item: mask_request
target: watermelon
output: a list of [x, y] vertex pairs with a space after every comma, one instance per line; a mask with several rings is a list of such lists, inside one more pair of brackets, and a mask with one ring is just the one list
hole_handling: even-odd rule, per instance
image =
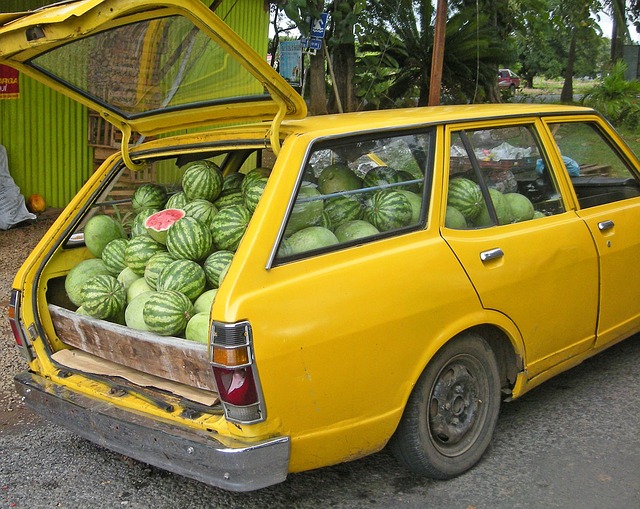
[[82, 288], [87, 281], [93, 277], [99, 275], [110, 275], [111, 272], [102, 259], [91, 258], [80, 262], [70, 270], [65, 279], [65, 290], [69, 298], [74, 305], [79, 306], [82, 304]]
[[338, 239], [334, 233], [327, 229], [319, 226], [311, 226], [298, 231], [293, 234], [287, 239], [289, 254], [298, 254], [317, 249], [328, 247], [339, 243]]
[[143, 235], [148, 235], [148, 231], [144, 224], [147, 218], [153, 214], [159, 211], [159, 209], [152, 208], [144, 209], [137, 214], [133, 220], [131, 227], [130, 237], [132, 238], [136, 236]]
[[152, 289], [156, 289], [157, 281], [159, 275], [166, 266], [176, 260], [170, 253], [163, 251], [155, 254], [149, 259], [145, 267], [144, 274], [144, 278], [147, 283]]
[[446, 210], [445, 223], [445, 227], [453, 229], [466, 229], [468, 225], [464, 216], [459, 210], [451, 206], [447, 206]]
[[142, 314], [144, 322], [150, 331], [165, 336], [175, 336], [183, 333], [188, 322], [194, 314], [194, 308], [190, 299], [180, 292], [169, 290], [155, 292], [149, 298], [144, 305]]
[[466, 220], [474, 220], [480, 213], [484, 203], [484, 199], [480, 187], [474, 182], [468, 179], [459, 177], [451, 180], [448, 187], [447, 204], [459, 210], [464, 216]]
[[196, 261], [203, 259], [212, 251], [212, 235], [208, 227], [191, 217], [184, 217], [173, 224], [173, 226], [168, 231], [166, 244], [168, 252], [177, 259], [186, 259]]
[[422, 188], [422, 178], [417, 179], [414, 175], [407, 171], [401, 170], [397, 170], [397, 176], [402, 182], [419, 180], [419, 182], [416, 182], [395, 188], [396, 190], [401, 189], [409, 191], [420, 195]]
[[84, 240], [88, 249], [95, 258], [100, 258], [103, 250], [107, 244], [113, 240], [125, 237], [125, 232], [119, 223], [111, 217], [103, 214], [98, 214], [89, 219], [84, 228]]
[[262, 167], [258, 167], [249, 171], [244, 177], [240, 185], [240, 191], [244, 194], [247, 187], [251, 185], [255, 179], [260, 179], [258, 178], [264, 177], [268, 178], [271, 174], [271, 170], [267, 168]]
[[131, 302], [136, 297], [140, 294], [146, 292], [153, 291], [153, 288], [148, 284], [144, 278], [140, 278], [131, 283], [131, 284], [126, 291], [127, 298], [127, 302]]
[[214, 288], [218, 288], [220, 283], [220, 274], [230, 265], [234, 255], [235, 254], [231, 251], [220, 250], [215, 252], [208, 256], [203, 265], [204, 270], [208, 283]]
[[137, 280], [142, 278], [142, 276], [136, 274], [128, 267], [124, 268], [117, 277], [118, 280], [124, 288], [126, 292], [133, 282]]
[[191, 260], [180, 259], [172, 262], [165, 266], [158, 276], [156, 287], [158, 291], [167, 290], [173, 290], [178, 291], [186, 295], [191, 301], [195, 301], [204, 291], [206, 284], [206, 279], [205, 272], [199, 264]]
[[251, 212], [245, 207], [241, 205], [233, 205], [235, 206], [226, 207], [220, 210], [211, 223], [211, 231], [214, 243], [220, 250], [235, 251], [238, 247], [251, 219]]
[[223, 192], [233, 190], [240, 190], [242, 182], [245, 176], [245, 175], [239, 172], [233, 172], [235, 173], [230, 173], [224, 176], [223, 183]]
[[116, 276], [120, 274], [127, 266], [124, 260], [124, 254], [128, 241], [125, 239], [119, 238], [121, 239], [114, 239], [105, 246], [102, 252], [102, 259], [107, 267], [111, 272], [112, 275]]
[[185, 205], [189, 202], [189, 200], [184, 192], [180, 191], [170, 196], [168, 200], [165, 205], [165, 208], [169, 209], [170, 208], [183, 209]]
[[542, 218], [547, 217], [543, 212], [536, 210], [533, 215], [532, 219]]
[[513, 222], [518, 222], [533, 219], [535, 211], [532, 202], [525, 196], [518, 193], [507, 193], [503, 195], [512, 213]]
[[266, 186], [268, 181], [268, 177], [260, 176], [250, 180], [248, 185], [246, 185], [242, 191], [241, 190], [245, 206], [250, 212], [254, 212]]
[[131, 202], [133, 211], [137, 214], [138, 213], [145, 209], [162, 209], [167, 201], [167, 193], [165, 189], [159, 185], [155, 184], [143, 184], [135, 190]]
[[206, 344], [209, 342], [210, 325], [209, 320], [209, 312], [202, 312], [200, 313], [196, 313], [189, 321], [186, 327], [185, 334], [185, 338], [188, 340]]
[[155, 241], [165, 245], [169, 228], [177, 221], [186, 216], [186, 210], [169, 208], [171, 209], [168, 209], [161, 210], [151, 215], [144, 221], [144, 225], [150, 237], [154, 239]]
[[329, 218], [329, 223], [332, 227], [334, 229], [347, 221], [355, 220], [361, 218], [363, 213], [363, 205], [359, 198], [353, 195], [341, 195], [326, 199], [324, 205], [323, 213], [327, 214]]
[[413, 213], [412, 205], [408, 198], [398, 191], [392, 190], [381, 190], [376, 192], [365, 201], [365, 207], [364, 218], [382, 232], [399, 228], [411, 224]]
[[336, 228], [334, 232], [337, 238], [341, 242], [347, 242], [352, 240], [371, 236], [380, 233], [378, 229], [370, 223], [363, 220], [352, 220], [343, 223], [337, 228]]
[[132, 271], [138, 275], [143, 276], [146, 264], [151, 257], [158, 252], [165, 251], [165, 246], [159, 243], [147, 235], [140, 235], [131, 239], [127, 245], [124, 254], [124, 259], [125, 263]]
[[368, 188], [386, 186], [392, 184], [401, 182], [404, 180], [402, 176], [397, 173], [394, 169], [387, 166], [378, 166], [368, 171], [363, 180], [363, 187]]
[[151, 291], [147, 291], [137, 295], [134, 299], [130, 301], [125, 310], [125, 322], [126, 326], [137, 330], [146, 331], [150, 330], [144, 321], [143, 314], [144, 305], [155, 292]]
[[363, 185], [362, 179], [355, 174], [349, 167], [344, 164], [337, 163], [325, 167], [320, 174], [317, 182], [319, 191], [323, 194], [330, 194], [350, 190], [360, 189]]
[[215, 207], [219, 210], [226, 207], [233, 205], [244, 205], [244, 199], [242, 193], [239, 189], [229, 189], [227, 190], [223, 190], [220, 196], [216, 199], [214, 203]]
[[182, 187], [185, 194], [190, 201], [197, 199], [202, 199], [213, 202], [219, 196], [222, 191], [223, 185], [223, 177], [219, 168], [214, 162], [203, 160], [189, 164], [182, 177]]
[[320, 220], [315, 226], [321, 226], [330, 230], [334, 229], [331, 217], [327, 212], [326, 210], [323, 210]]
[[[506, 198], [501, 192], [493, 188], [489, 188], [488, 190], [495, 209], [498, 221], [498, 224], [502, 225], [510, 223], [513, 221], [513, 217], [510, 206]], [[494, 224], [493, 220], [490, 218], [488, 209], [486, 203], [483, 202], [483, 205], [480, 213], [474, 220], [474, 225], [482, 227], [491, 226]]]
[[87, 313], [95, 318], [104, 319], [115, 317], [124, 310], [126, 303], [126, 293], [123, 287], [116, 278], [110, 275], [97, 275], [88, 280], [83, 287], [81, 292], [82, 306]]
[[324, 208], [323, 200], [321, 199], [322, 195], [318, 190], [316, 185], [309, 182], [303, 181], [300, 188], [286, 226], [285, 236], [289, 236], [295, 232], [309, 226], [317, 225], [322, 219], [322, 215]]
[[212, 202], [200, 199], [197, 199], [190, 202], [184, 206], [184, 212], [188, 217], [192, 217], [205, 225], [209, 226], [213, 218], [218, 211]]
[[77, 308], [75, 312], [78, 314], [85, 316], [92, 316], [83, 308], [85, 307], [81, 306]]
[[204, 292], [195, 300], [194, 304], [194, 308], [196, 313], [207, 313], [209, 316], [213, 302], [218, 291], [218, 289], [211, 289]]
[[415, 224], [419, 223], [422, 206], [422, 195], [416, 193], [408, 190], [402, 189], [396, 189], [398, 192], [408, 198], [412, 208], [412, 213], [411, 224]]

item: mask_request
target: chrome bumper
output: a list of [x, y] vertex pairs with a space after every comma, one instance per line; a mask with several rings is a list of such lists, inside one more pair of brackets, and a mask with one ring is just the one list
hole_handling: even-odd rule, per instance
[[35, 412], [52, 421], [101, 446], [151, 465], [230, 491], [252, 491], [284, 481], [287, 475], [290, 450], [289, 437], [280, 437], [257, 443], [235, 442], [223, 444], [210, 434], [176, 426], [153, 418], [128, 411], [72, 391], [31, 373], [20, 373], [15, 378], [15, 387], [27, 406]]

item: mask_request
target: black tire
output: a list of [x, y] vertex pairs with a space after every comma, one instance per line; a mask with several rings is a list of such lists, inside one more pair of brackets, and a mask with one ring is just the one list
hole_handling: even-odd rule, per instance
[[478, 334], [466, 334], [445, 345], [431, 361], [419, 379], [411, 394], [400, 423], [390, 443], [391, 450], [398, 460], [416, 473], [438, 479], [447, 479], [460, 475], [478, 462], [490, 443], [499, 413], [501, 388], [497, 362], [489, 344]]

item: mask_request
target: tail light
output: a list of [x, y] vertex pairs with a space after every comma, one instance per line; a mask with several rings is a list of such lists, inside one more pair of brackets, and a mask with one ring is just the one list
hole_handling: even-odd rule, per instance
[[246, 321], [229, 324], [214, 321], [212, 330], [211, 345], [211, 362], [217, 391], [223, 405], [225, 416], [229, 421], [245, 424], [260, 422], [266, 418], [264, 403], [254, 358], [252, 333], [250, 324]]
[[10, 326], [16, 342], [23, 357], [29, 363], [33, 358], [30, 348], [30, 343], [25, 330], [20, 320], [20, 311], [21, 293], [17, 290], [11, 290], [8, 312]]

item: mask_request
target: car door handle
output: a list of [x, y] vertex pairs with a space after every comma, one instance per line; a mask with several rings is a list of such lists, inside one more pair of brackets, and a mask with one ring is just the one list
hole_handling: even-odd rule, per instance
[[598, 229], [601, 231], [605, 231], [613, 228], [615, 223], [611, 220], [607, 220], [598, 223]]
[[483, 262], [499, 258], [505, 255], [501, 248], [494, 248], [480, 253], [480, 257]]

